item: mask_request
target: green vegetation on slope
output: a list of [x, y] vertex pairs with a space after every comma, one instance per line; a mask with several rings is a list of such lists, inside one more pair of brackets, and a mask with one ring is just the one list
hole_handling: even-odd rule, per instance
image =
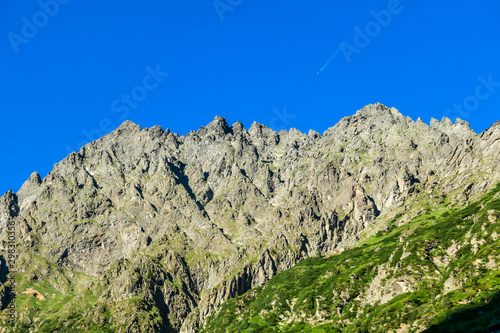
[[[484, 310], [476, 310], [476, 317], [461, 317], [460, 330], [468, 332], [484, 332], [499, 325], [498, 306], [491, 302], [500, 291], [500, 240], [499, 212], [500, 208], [500, 183], [496, 188], [477, 201], [462, 209], [438, 210], [424, 214], [398, 227], [394, 224], [385, 235], [378, 234], [357, 247], [326, 258], [317, 257], [304, 260], [292, 268], [277, 275], [263, 287], [255, 289], [239, 297], [225, 302], [216, 313], [209, 317], [202, 331], [207, 332], [384, 332], [395, 331], [402, 327], [411, 332], [416, 332], [446, 320], [438, 326], [445, 330], [457, 320], [453, 313], [483, 306]], [[483, 319], [476, 318], [484, 313]]]

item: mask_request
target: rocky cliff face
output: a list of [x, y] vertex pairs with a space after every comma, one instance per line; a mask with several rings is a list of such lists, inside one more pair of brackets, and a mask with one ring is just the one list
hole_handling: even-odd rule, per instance
[[500, 276], [498, 272], [500, 253], [499, 233], [500, 199], [500, 182], [492, 190], [488, 191], [469, 205], [451, 205], [448, 201], [402, 222], [413, 213], [413, 209], [395, 217], [388, 230], [379, 232], [340, 254], [325, 257], [317, 256], [302, 261], [290, 269], [279, 273], [264, 285], [223, 303], [214, 314], [205, 319], [200, 332], [315, 332], [389, 332], [393, 333], [434, 332], [497, 332], [500, 325]]
[[395, 109], [375, 103], [340, 121], [322, 135], [311, 130], [308, 134], [295, 130], [275, 132], [255, 121], [247, 131], [240, 122], [229, 126], [223, 118], [217, 117], [205, 127], [181, 137], [158, 126], [144, 129], [128, 121], [110, 134], [85, 146], [62, 161], [43, 179], [35, 172], [17, 193], [7, 192], [0, 200], [0, 237], [3, 241], [1, 256], [5, 257], [6, 223], [15, 222], [19, 242], [21, 287], [39, 284], [49, 292], [56, 290], [52, 301], [64, 309], [60, 314], [37, 317], [36, 310], [23, 309], [17, 328], [27, 327], [33, 331], [66, 327], [109, 327], [125, 332], [151, 331], [192, 332], [224, 301], [265, 283], [276, 274], [311, 256], [336, 253], [355, 244], [363, 234], [399, 212], [407, 211], [417, 198], [425, 197], [429, 202], [440, 203], [446, 199], [454, 203], [465, 203], [500, 181], [500, 121], [481, 134], [474, 133], [464, 121], [432, 120], [430, 126], [404, 116]]

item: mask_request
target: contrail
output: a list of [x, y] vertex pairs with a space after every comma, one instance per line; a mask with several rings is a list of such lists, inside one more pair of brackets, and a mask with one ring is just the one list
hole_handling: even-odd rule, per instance
[[[341, 50], [340, 46], [339, 46], [325, 64], [320, 70], [317, 74], [318, 76], [329, 64], [338, 54]], [[345, 41], [350, 40], [350, 39], [354, 34], [356, 32], [352, 31], [344, 40]], [[363, 20], [363, 16], [365, 16], [366, 15], [362, 15], [360, 21], [359, 19], [359, 24], [354, 27], [361, 25], [360, 24], [367, 20]], [[388, 0], [381, 0], [375, 8], [380, 7], [380, 4], [385, 2]]]
[[325, 68], [326, 68], [330, 62], [334, 59], [341, 50], [339, 46], [334, 52], [332, 55], [320, 70], [317, 74], [318, 76], [324, 69]]
[[[318, 76], [329, 64], [338, 54], [341, 50], [340, 45], [334, 52], [332, 55], [323, 66], [317, 74]], [[354, 31], [352, 31], [344, 40], [344, 41], [348, 40], [354, 35]]]

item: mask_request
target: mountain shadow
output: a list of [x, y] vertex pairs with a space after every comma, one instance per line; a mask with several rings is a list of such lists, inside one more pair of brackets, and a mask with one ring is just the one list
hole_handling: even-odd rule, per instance
[[465, 309], [463, 309], [452, 314], [445, 320], [437, 324], [433, 325], [422, 333], [443, 333], [447, 332], [462, 333], [481, 333], [485, 332], [489, 333], [500, 332], [500, 293], [497, 293], [489, 303], [477, 305], [470, 305]]

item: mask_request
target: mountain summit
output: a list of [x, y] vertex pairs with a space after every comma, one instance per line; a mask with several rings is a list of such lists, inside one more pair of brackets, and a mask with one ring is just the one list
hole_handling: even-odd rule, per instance
[[[255, 122], [247, 131], [240, 122], [229, 126], [224, 118], [218, 116], [205, 127], [181, 136], [157, 126], [144, 129], [128, 120], [113, 132], [67, 156], [42, 180], [35, 172], [17, 193], [8, 192], [0, 198], [0, 238], [4, 241], [0, 254], [1, 271], [0, 290], [6, 290], [7, 225], [15, 224], [18, 247], [17, 273], [19, 296], [17, 330], [26, 332], [98, 329], [125, 332], [194, 332], [227, 300], [264, 285], [277, 274], [310, 257], [335, 255], [355, 246], [374, 233], [388, 229], [396, 217], [405, 216], [397, 223], [405, 223], [421, 213], [444, 204], [455, 207], [467, 204], [500, 183], [500, 122], [478, 135], [464, 121], [434, 120], [428, 125], [404, 116], [395, 109], [378, 103], [366, 106], [321, 134], [314, 131], [305, 134], [295, 129], [277, 132]], [[24, 291], [33, 289], [44, 296], [45, 301], [32, 301]], [[2, 293], [0, 299], [2, 310], [11, 301]], [[380, 298], [391, 299], [406, 291], [402, 290]]]

